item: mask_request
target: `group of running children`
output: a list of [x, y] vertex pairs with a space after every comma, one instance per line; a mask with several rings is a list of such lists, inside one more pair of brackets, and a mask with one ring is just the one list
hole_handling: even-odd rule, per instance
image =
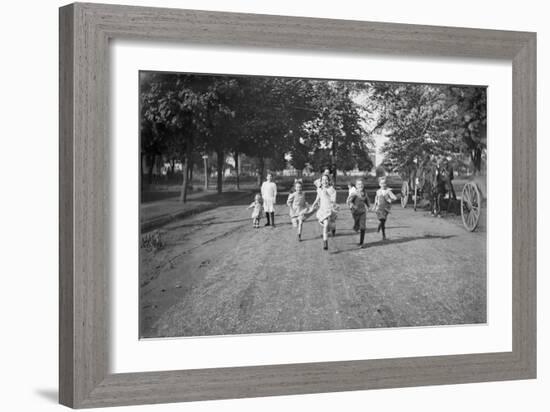
[[[334, 237], [336, 230], [336, 220], [339, 209], [336, 200], [336, 190], [332, 183], [328, 169], [321, 177], [314, 182], [317, 189], [317, 195], [313, 204], [309, 205], [306, 201], [302, 180], [295, 180], [294, 189], [289, 195], [286, 203], [289, 208], [289, 214], [293, 227], [297, 228], [297, 238], [301, 241], [303, 222], [316, 212], [316, 217], [322, 227], [323, 250], [328, 250], [328, 236], [330, 232]], [[366, 228], [366, 216], [369, 209], [375, 212], [379, 221], [378, 232], [382, 231], [382, 239], [386, 241], [386, 221], [391, 208], [391, 202], [397, 199], [387, 184], [385, 177], [380, 177], [379, 182], [379, 188], [376, 193], [374, 204], [371, 206], [363, 180], [358, 178], [355, 185], [348, 185], [348, 196], [346, 202], [351, 212], [354, 223], [353, 229], [360, 235], [358, 246], [363, 247]], [[267, 180], [261, 185], [261, 194], [256, 194], [253, 202], [249, 205], [248, 209], [252, 209], [253, 228], [259, 228], [263, 211], [268, 222], [263, 226], [275, 226], [275, 218], [274, 209], [277, 193], [277, 187], [273, 180], [273, 174], [267, 174]]]

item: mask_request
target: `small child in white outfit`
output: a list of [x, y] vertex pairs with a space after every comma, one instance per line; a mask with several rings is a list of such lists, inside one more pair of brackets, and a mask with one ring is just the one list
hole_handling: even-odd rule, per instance
[[252, 217], [253, 223], [253, 228], [259, 228], [260, 224], [261, 215], [263, 207], [262, 204], [262, 199], [260, 195], [261, 194], [256, 194], [253, 202], [249, 205], [247, 209], [253, 208], [251, 209], [253, 209], [251, 217]]

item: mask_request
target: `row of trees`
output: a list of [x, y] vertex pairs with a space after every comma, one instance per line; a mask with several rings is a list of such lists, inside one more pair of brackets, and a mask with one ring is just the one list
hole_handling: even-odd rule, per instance
[[265, 173], [266, 163], [273, 170], [283, 170], [289, 163], [300, 172], [309, 164], [316, 169], [330, 165], [344, 171], [356, 169], [370, 170], [373, 165], [369, 155], [373, 147], [373, 135], [383, 135], [386, 141], [382, 149], [385, 167], [391, 171], [407, 173], [427, 160], [436, 157], [460, 157], [468, 154], [476, 172], [481, 170], [482, 155], [486, 149], [486, 88], [465, 86], [358, 82], [266, 77], [197, 75], [150, 72], [141, 72], [140, 77], [140, 107], [142, 164], [150, 165], [148, 172], [150, 180], [155, 159], [161, 156], [172, 164], [182, 162], [184, 170], [180, 200], [186, 201], [189, 173], [205, 153], [216, 159], [217, 191], [222, 191], [224, 165], [227, 157], [232, 155], [237, 171], [240, 153], [256, 159], [261, 180]]
[[150, 180], [155, 159], [159, 156], [170, 159], [171, 163], [182, 162], [184, 170], [180, 200], [186, 201], [189, 172], [202, 154], [215, 154], [218, 192], [222, 191], [224, 162], [227, 156], [233, 155], [237, 171], [240, 153], [257, 159], [260, 179], [265, 173], [266, 161], [275, 170], [285, 169], [287, 161], [300, 172], [308, 164], [333, 164], [340, 170], [369, 169], [373, 166], [369, 156], [371, 141], [365, 127], [367, 115], [364, 105], [358, 103], [358, 96], [365, 93], [368, 84], [359, 82], [263, 77], [241, 77], [141, 72], [140, 77], [140, 122], [142, 165], [146, 163], [151, 166], [147, 172]]
[[465, 153], [469, 156], [475, 172], [479, 173], [482, 165], [482, 155], [486, 149], [487, 96], [485, 87], [473, 87], [441, 85], [400, 84], [392, 83], [374, 83], [369, 91], [369, 100], [376, 114], [373, 130], [383, 130], [388, 139], [382, 149], [384, 156], [384, 166], [393, 171], [407, 174], [418, 165], [426, 164], [431, 159], [451, 156], [455, 158], [462, 157]]

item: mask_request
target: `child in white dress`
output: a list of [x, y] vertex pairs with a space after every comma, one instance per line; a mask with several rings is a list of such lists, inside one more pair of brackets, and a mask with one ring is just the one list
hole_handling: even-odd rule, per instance
[[277, 191], [277, 187], [273, 180], [273, 175], [269, 172], [266, 177], [267, 180], [262, 184], [261, 189], [261, 194], [263, 201], [263, 206], [265, 213], [267, 221], [266, 226], [271, 226], [275, 227], [274, 210], [274, 206], [276, 202]]
[[385, 225], [387, 217], [390, 212], [391, 208], [391, 202], [396, 200], [397, 198], [393, 193], [391, 189], [387, 187], [386, 178], [382, 176], [379, 180], [380, 189], [377, 190], [373, 209], [376, 213], [378, 220], [379, 218], [378, 232], [382, 231], [382, 236], [383, 240], [386, 240]]
[[296, 180], [294, 186], [295, 191], [289, 194], [287, 201], [287, 204], [289, 208], [289, 213], [291, 220], [292, 226], [298, 229], [297, 231], [298, 239], [301, 242], [301, 238], [303, 222], [312, 214], [312, 209], [306, 201], [305, 196], [302, 189], [302, 183], [300, 180]]
[[318, 208], [316, 216], [323, 229], [323, 249], [328, 250], [328, 234], [330, 230], [334, 236], [335, 234], [337, 213], [336, 196], [336, 190], [330, 185], [330, 177], [326, 174], [321, 177], [320, 186], [317, 191], [317, 196], [315, 202], [313, 203], [312, 208]]
[[252, 217], [253, 223], [253, 228], [259, 228], [262, 210], [262, 200], [260, 194], [256, 194], [253, 202], [249, 205], [247, 209], [253, 208], [251, 209], [253, 209], [251, 217]]

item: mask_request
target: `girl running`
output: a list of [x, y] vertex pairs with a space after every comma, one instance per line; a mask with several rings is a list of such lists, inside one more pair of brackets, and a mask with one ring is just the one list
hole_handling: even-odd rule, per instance
[[289, 213], [292, 225], [294, 227], [298, 229], [297, 232], [298, 240], [301, 241], [301, 238], [303, 222], [309, 217], [311, 213], [311, 209], [307, 203], [302, 188], [302, 180], [296, 180], [294, 186], [295, 191], [289, 194], [287, 201], [287, 204], [289, 208]]
[[336, 227], [335, 225], [337, 216], [336, 191], [330, 184], [330, 178], [328, 175], [324, 174], [321, 179], [320, 186], [318, 190], [316, 199], [311, 208], [318, 208], [316, 216], [323, 229], [323, 249], [328, 250], [328, 234], [330, 230], [334, 237]]
[[383, 240], [386, 240], [385, 227], [387, 216], [390, 212], [391, 208], [391, 202], [397, 199], [397, 198], [393, 193], [390, 188], [387, 187], [386, 178], [382, 176], [379, 180], [380, 189], [377, 190], [373, 209], [376, 213], [379, 223], [377, 231], [378, 232], [382, 231], [382, 236]]

